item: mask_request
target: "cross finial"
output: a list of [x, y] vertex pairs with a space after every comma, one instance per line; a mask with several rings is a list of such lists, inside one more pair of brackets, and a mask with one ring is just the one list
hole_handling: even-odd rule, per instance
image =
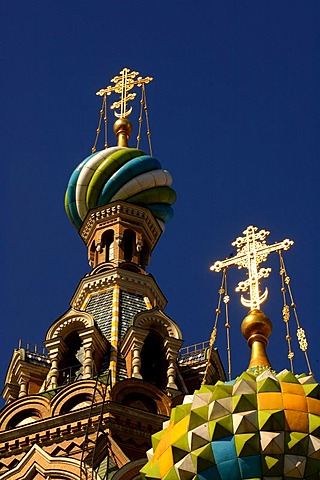
[[133, 87], [137, 85], [139, 87], [152, 81], [154, 79], [151, 77], [146, 77], [144, 78], [140, 77], [136, 78], [139, 72], [135, 71], [131, 71], [127, 68], [123, 68], [120, 72], [120, 74], [111, 79], [111, 82], [115, 84], [114, 86], [109, 86], [104, 89], [99, 90], [96, 94], [100, 96], [109, 95], [113, 92], [120, 94], [120, 100], [115, 102], [111, 105], [111, 109], [115, 110], [120, 109], [118, 112], [114, 111], [115, 116], [118, 118], [126, 118], [131, 114], [132, 110], [132, 106], [128, 108], [127, 107], [128, 102], [133, 100], [136, 96], [136, 93], [127, 93], [134, 88]]
[[258, 231], [258, 227], [248, 226], [244, 233], [245, 237], [238, 237], [231, 245], [237, 247], [237, 253], [235, 257], [221, 261], [216, 261], [209, 270], [218, 272], [223, 269], [233, 265], [237, 265], [239, 269], [244, 268], [248, 269], [248, 279], [239, 282], [236, 291], [241, 292], [246, 292], [249, 288], [249, 299], [244, 298], [241, 294], [241, 303], [245, 306], [250, 308], [250, 310], [259, 309], [261, 304], [265, 301], [268, 295], [268, 288], [260, 295], [259, 286], [259, 280], [262, 278], [267, 278], [271, 272], [271, 268], [260, 268], [260, 264], [266, 261], [269, 253], [284, 250], [288, 250], [294, 243], [292, 240], [286, 239], [281, 242], [271, 245], [267, 245], [265, 239], [271, 232], [264, 230]]

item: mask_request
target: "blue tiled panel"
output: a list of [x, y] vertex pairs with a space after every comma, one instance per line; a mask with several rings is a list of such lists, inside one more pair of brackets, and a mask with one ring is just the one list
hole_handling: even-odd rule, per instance
[[120, 291], [120, 313], [119, 334], [119, 338], [122, 339], [128, 329], [131, 325], [135, 315], [140, 312], [146, 310], [146, 306], [143, 296], [123, 291]]
[[106, 338], [110, 341], [111, 335], [112, 306], [112, 301], [113, 295], [112, 291], [108, 291], [92, 296], [87, 306], [85, 311], [93, 316], [95, 321]]

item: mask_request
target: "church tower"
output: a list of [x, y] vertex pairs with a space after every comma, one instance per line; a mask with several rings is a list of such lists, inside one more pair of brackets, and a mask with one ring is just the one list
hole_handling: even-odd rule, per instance
[[[71, 175], [66, 192], [65, 205], [68, 216], [86, 245], [90, 270], [80, 281], [70, 302], [70, 308], [48, 328], [43, 349], [22, 342], [14, 352], [7, 372], [3, 393], [6, 405], [0, 413], [0, 480], [82, 479], [115, 480], [140, 478], [139, 471], [146, 462], [145, 452], [151, 447], [151, 435], [158, 431], [174, 407], [182, 402], [184, 396], [199, 388], [204, 376], [211, 383], [224, 379], [224, 373], [216, 350], [209, 347], [209, 341], [182, 349], [183, 339], [179, 326], [163, 312], [167, 301], [153, 277], [147, 270], [153, 250], [172, 215], [176, 195], [171, 186], [172, 177], [152, 154], [145, 86], [152, 81], [151, 77], [141, 78], [138, 73], [125, 68], [111, 80], [112, 85], [97, 92], [102, 101], [97, 137], [100, 132], [103, 118], [107, 121], [107, 97], [116, 93], [120, 96], [111, 106], [117, 118], [114, 127], [117, 145], [96, 151], [97, 138], [91, 155], [81, 162]], [[133, 126], [128, 118], [132, 111], [131, 101], [137, 96], [135, 90], [141, 90], [141, 110], [138, 126], [138, 144], [135, 149], [129, 146]], [[150, 150], [147, 154], [139, 148], [142, 112], [146, 113], [147, 134]]]

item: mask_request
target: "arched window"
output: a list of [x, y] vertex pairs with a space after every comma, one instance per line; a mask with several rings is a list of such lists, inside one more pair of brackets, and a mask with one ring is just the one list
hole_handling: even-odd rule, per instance
[[59, 374], [58, 385], [66, 385], [71, 383], [82, 378], [82, 367], [84, 352], [82, 342], [77, 332], [73, 330], [65, 339], [65, 343], [67, 347], [67, 351], [64, 353], [63, 358], [59, 365]]
[[134, 248], [135, 240], [136, 236], [134, 231], [128, 229], [124, 231], [123, 241], [124, 259], [126, 261], [132, 261], [133, 257]]
[[9, 422], [8, 421], [7, 429], [10, 429], [29, 424], [41, 419], [41, 416], [39, 412], [35, 409], [26, 409], [22, 411], [13, 416]]
[[114, 260], [114, 231], [112, 230], [108, 230], [103, 234], [102, 239], [102, 243], [105, 248], [105, 261], [108, 262]]
[[167, 362], [165, 358], [165, 353], [163, 349], [163, 337], [157, 332], [152, 330], [148, 333], [141, 351], [141, 373], [143, 380], [144, 380], [162, 389], [166, 387], [167, 379]]
[[143, 410], [145, 410], [152, 413], [158, 413], [157, 405], [155, 401], [150, 397], [144, 394], [142, 394], [137, 392], [135, 393], [130, 393], [126, 395], [125, 396], [122, 401], [122, 404], [125, 405]]
[[92, 402], [92, 394], [84, 393], [83, 393], [76, 395], [72, 396], [72, 398], [65, 402], [63, 406], [60, 411], [60, 414], [62, 414], [77, 410], [83, 408], [90, 406]]

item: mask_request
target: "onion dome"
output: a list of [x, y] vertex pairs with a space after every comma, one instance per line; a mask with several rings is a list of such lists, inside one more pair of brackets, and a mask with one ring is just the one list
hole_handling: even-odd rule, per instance
[[65, 206], [68, 216], [75, 227], [80, 229], [89, 209], [104, 205], [114, 201], [121, 200], [149, 208], [161, 225], [171, 219], [173, 215], [172, 206], [176, 199], [175, 191], [171, 188], [172, 178], [169, 172], [163, 169], [159, 161], [155, 158], [138, 149], [118, 146], [105, 149], [94, 153], [81, 162], [71, 175], [68, 185], [65, 198]]
[[[181, 480], [242, 480], [319, 479], [320, 473], [320, 387], [311, 374], [297, 376], [287, 370], [276, 374], [272, 369], [266, 353], [266, 348], [272, 329], [272, 321], [258, 308], [267, 296], [267, 290], [261, 295], [259, 279], [268, 277], [271, 269], [259, 269], [259, 264], [266, 260], [269, 253], [288, 249], [294, 243], [288, 239], [268, 246], [265, 239], [269, 232], [250, 226], [243, 232], [246, 237], [238, 237], [232, 245], [237, 247], [237, 255], [214, 264], [212, 270], [217, 271], [235, 264], [249, 271], [249, 279], [238, 284], [237, 291], [251, 290], [249, 299], [240, 298], [243, 304], [251, 307], [241, 326], [242, 333], [251, 349], [251, 357], [248, 370], [234, 380], [207, 385], [204, 379], [202, 387], [193, 394], [185, 397], [184, 403], [172, 410], [171, 417], [162, 431], [152, 437], [152, 450], [148, 453], [149, 461], [141, 472], [144, 479]], [[306, 352], [306, 344], [302, 344], [302, 350]], [[223, 282], [220, 292], [225, 292]], [[284, 262], [280, 266], [285, 273]]]
[[312, 376], [296, 376], [286, 370], [276, 375], [270, 368], [248, 370], [232, 381], [224, 382], [219, 381], [215, 386], [203, 385], [194, 395], [186, 396], [183, 404], [173, 409], [170, 420], [162, 431], [154, 435], [152, 439], [153, 449], [148, 453], [149, 461], [141, 472], [144, 479], [187, 480], [295, 479], [318, 479], [320, 470], [320, 388]]

